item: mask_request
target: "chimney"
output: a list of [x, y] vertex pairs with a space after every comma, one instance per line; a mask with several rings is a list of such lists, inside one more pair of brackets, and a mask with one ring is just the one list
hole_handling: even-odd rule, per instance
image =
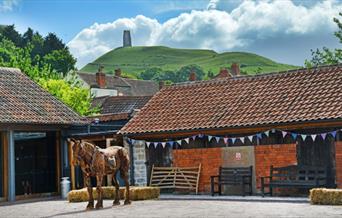
[[117, 77], [121, 77], [121, 74], [122, 72], [120, 68], [116, 69], [115, 70], [115, 76]]
[[221, 68], [220, 73], [219, 71], [218, 75], [216, 75], [214, 79], [222, 78], [226, 78], [231, 77], [231, 75], [227, 69], [225, 68]]
[[191, 70], [189, 77], [189, 81], [196, 81], [196, 74], [194, 70]]
[[105, 73], [103, 73], [103, 68], [105, 67], [101, 66], [100, 66], [97, 73], [96, 74], [96, 81], [97, 85], [101, 88], [104, 88], [106, 85], [106, 80], [105, 76], [106, 77]]
[[160, 90], [165, 86], [165, 82], [163, 81], [159, 81], [159, 90]]
[[232, 63], [231, 68], [231, 72], [234, 77], [239, 76], [240, 76], [240, 68], [238, 64], [236, 63]]

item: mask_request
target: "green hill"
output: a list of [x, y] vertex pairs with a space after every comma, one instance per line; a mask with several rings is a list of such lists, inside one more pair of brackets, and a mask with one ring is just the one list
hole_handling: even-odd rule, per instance
[[235, 62], [239, 63], [242, 71], [248, 74], [254, 74], [262, 72], [266, 72], [279, 71], [297, 68], [296, 66], [278, 63], [264, 57], [255, 54], [243, 52], [231, 52], [217, 53], [211, 50], [193, 49], [179, 49], [160, 46], [152, 46], [150, 47], [140, 46], [138, 47], [128, 47], [115, 49], [101, 56], [93, 62], [88, 64], [80, 70], [83, 71], [95, 73], [97, 70], [99, 65], [103, 65], [106, 73], [113, 73], [115, 68], [121, 68], [126, 73], [139, 77], [139, 74], [147, 69], [156, 67], [165, 70], [170, 70], [175, 71], [186, 65], [199, 65], [204, 71], [206, 73], [210, 71], [217, 75], [221, 67], [230, 67], [231, 63]]

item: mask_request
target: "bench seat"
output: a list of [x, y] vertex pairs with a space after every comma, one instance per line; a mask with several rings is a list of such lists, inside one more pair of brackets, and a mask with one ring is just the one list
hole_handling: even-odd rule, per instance
[[[252, 166], [248, 167], [237, 167], [233, 168], [227, 167], [220, 167], [219, 170], [219, 174], [215, 176], [211, 176], [211, 194], [214, 196], [216, 193], [220, 195], [222, 194], [222, 185], [241, 185], [241, 186], [243, 190], [243, 196], [247, 193], [252, 194]], [[215, 191], [215, 186], [217, 186], [218, 191]], [[248, 187], [248, 191], [246, 191], [246, 186]]]

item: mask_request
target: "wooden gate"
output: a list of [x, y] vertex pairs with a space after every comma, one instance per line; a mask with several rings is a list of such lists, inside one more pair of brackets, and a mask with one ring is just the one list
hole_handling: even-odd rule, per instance
[[197, 195], [198, 191], [198, 186], [201, 167], [201, 163], [198, 167], [158, 167], [152, 166], [150, 184], [150, 186], [157, 186], [161, 188], [162, 189], [171, 188], [182, 189], [195, 190]]

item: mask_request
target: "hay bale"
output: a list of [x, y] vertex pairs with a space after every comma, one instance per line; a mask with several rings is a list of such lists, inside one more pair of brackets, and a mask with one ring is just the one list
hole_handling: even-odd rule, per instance
[[[130, 199], [133, 200], [141, 200], [154, 199], [159, 197], [160, 193], [160, 189], [157, 187], [130, 187]], [[87, 188], [77, 190], [73, 190], [68, 193], [68, 201], [71, 202], [81, 202], [88, 201], [88, 197], [89, 199]], [[104, 186], [103, 189], [102, 195], [103, 199], [113, 199], [114, 201], [115, 195], [115, 187], [113, 186]], [[119, 193], [121, 201], [123, 198], [124, 200], [125, 193], [125, 189], [124, 187], [120, 187]], [[93, 196], [96, 201], [97, 198], [97, 193], [96, 188], [93, 188]]]
[[342, 205], [342, 189], [332, 189], [320, 188], [310, 189], [310, 200], [311, 204], [331, 205]]

